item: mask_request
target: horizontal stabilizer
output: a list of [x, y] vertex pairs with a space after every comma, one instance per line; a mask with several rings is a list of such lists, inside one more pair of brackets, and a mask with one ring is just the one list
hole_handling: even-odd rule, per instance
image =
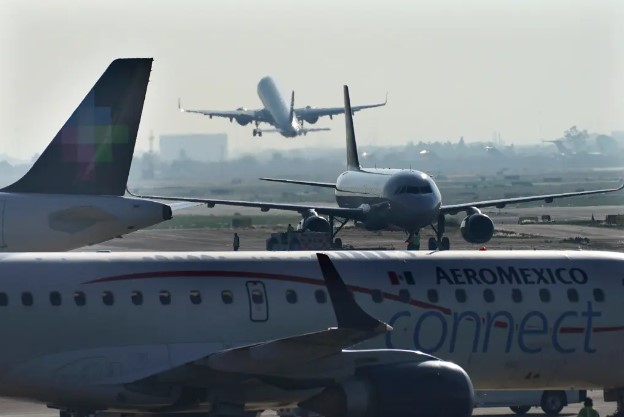
[[314, 181], [294, 180], [286, 179], [268, 178], [264, 177], [258, 179], [265, 181], [283, 183], [291, 184], [306, 185], [320, 187], [331, 188], [335, 188], [335, 183], [318, 182]]

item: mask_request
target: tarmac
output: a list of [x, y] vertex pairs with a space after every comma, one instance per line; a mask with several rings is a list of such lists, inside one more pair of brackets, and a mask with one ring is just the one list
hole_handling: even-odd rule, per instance
[[[0, 398], [0, 415], [4, 417], [58, 417], [58, 411], [50, 409], [43, 405], [7, 399]], [[615, 412], [615, 402], [609, 402], [607, 403], [602, 400], [602, 391], [589, 391], [588, 394], [594, 401], [594, 407], [599, 413], [601, 417], [605, 417]], [[473, 415], [477, 416], [481, 415], [505, 417], [517, 416], [508, 408], [479, 408], [475, 409]], [[576, 416], [582, 407], [582, 404], [573, 404], [564, 408], [560, 414], [563, 417], [572, 417]], [[526, 415], [545, 415], [539, 407], [533, 407]], [[270, 411], [263, 413], [263, 416], [275, 416], [275, 412]]]

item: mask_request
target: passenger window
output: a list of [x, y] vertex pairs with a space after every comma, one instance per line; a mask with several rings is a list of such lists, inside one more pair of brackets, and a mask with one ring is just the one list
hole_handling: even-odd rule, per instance
[[221, 292], [221, 297], [224, 304], [232, 304], [233, 302], [233, 294], [231, 291], [225, 290]]
[[198, 290], [191, 290], [190, 293], [189, 297], [192, 304], [196, 305], [201, 304], [202, 300], [200, 291]]
[[114, 304], [114, 296], [112, 292], [108, 291], [104, 291], [102, 294], [102, 300], [105, 305], [110, 306]]
[[512, 290], [512, 300], [513, 302], [518, 303], [522, 302], [523, 296], [522, 298], [522, 293], [520, 289], [515, 288], [513, 289]]
[[598, 302], [604, 302], [605, 300], [605, 295], [603, 290], [599, 288], [595, 288], [593, 291], [593, 296], [595, 301]]
[[286, 299], [288, 303], [292, 304], [297, 303], [298, 299], [296, 291], [292, 290], [287, 290], [286, 293]]
[[6, 293], [2, 292], [0, 294], [0, 306], [7, 306], [8, 304], [8, 296]]
[[73, 297], [74, 297], [74, 301], [77, 306], [84, 306], [86, 303], [86, 296], [84, 292], [78, 291], [76, 292], [74, 292]]
[[171, 295], [169, 291], [168, 291], [162, 290], [164, 291], [160, 291], [159, 296], [160, 301], [162, 305], [167, 305], [171, 304]]
[[55, 291], [52, 291], [49, 296], [51, 305], [54, 306], [60, 306], [62, 302], [61, 294], [59, 292]]
[[457, 301], [461, 303], [467, 302], [466, 301], [467, 297], [465, 289], [456, 289], [455, 292], [455, 296]]
[[134, 305], [142, 305], [143, 303], [143, 296], [141, 292], [139, 291], [132, 291], [131, 296], [131, 300]]
[[327, 296], [324, 290], [320, 290], [320, 289], [315, 291], [315, 297], [316, 301], [320, 304], [322, 304], [326, 303], [327, 299]]
[[573, 288], [571, 288], [567, 290], [567, 296], [569, 301], [572, 302], [578, 302], [579, 300], [579, 296], [577, 290]]
[[492, 289], [485, 289], [483, 293], [483, 297], [485, 302], [490, 303], [494, 302], [495, 298], [495, 297], [494, 293]]
[[439, 296], [437, 290], [433, 289], [429, 289], [427, 292], [427, 297], [429, 302], [436, 303], [439, 301]]
[[33, 304], [33, 297], [32, 293], [28, 292], [23, 292], [21, 296], [22, 304], [25, 306], [32, 306]]
[[251, 298], [253, 303], [256, 304], [263, 304], [264, 302], [264, 296], [262, 291], [257, 289], [253, 289], [251, 292]]
[[409, 303], [411, 299], [411, 296], [409, 290], [405, 289], [401, 289], [400, 291], [399, 289], [399, 297], [400, 301], [405, 303]]
[[539, 290], [539, 296], [541, 301], [544, 302], [550, 302], [551, 298], [551, 295], [549, 290], [543, 288]]
[[375, 289], [373, 290], [372, 290], [371, 294], [373, 302], [377, 303], [381, 303], [383, 300], [383, 295], [381, 291], [382, 290]]

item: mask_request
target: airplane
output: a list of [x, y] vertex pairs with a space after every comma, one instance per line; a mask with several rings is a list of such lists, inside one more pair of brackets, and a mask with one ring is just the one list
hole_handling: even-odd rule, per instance
[[[257, 93], [264, 107], [256, 110], [249, 110], [242, 107], [232, 111], [192, 110], [184, 109], [178, 99], [178, 109], [182, 112], [202, 114], [211, 117], [220, 117], [229, 118], [231, 123], [234, 119], [239, 125], [244, 126], [253, 122], [255, 126], [252, 132], [253, 137], [262, 137], [263, 133], [278, 133], [287, 138], [294, 138], [311, 132], [326, 131], [330, 128], [304, 128], [304, 122], [315, 124], [320, 117], [327, 116], [331, 119], [336, 115], [344, 113], [344, 107], [326, 108], [319, 108], [308, 106], [301, 108], [295, 108], [295, 94], [293, 90], [289, 107], [279, 91], [273, 78], [267, 76], [261, 79], [257, 87]], [[386, 100], [382, 103], [368, 105], [354, 106], [351, 112], [355, 112], [365, 109], [385, 106], [387, 102], [387, 95]], [[275, 127], [275, 129], [263, 129], [259, 128], [259, 123], [266, 123]]]
[[[446, 205], [442, 204], [442, 196], [433, 178], [424, 172], [410, 169], [361, 168], [359, 161], [348, 88], [345, 84], [344, 90], [347, 160], [347, 170], [339, 175], [335, 183], [271, 178], [260, 178], [266, 181], [322, 187], [334, 189], [337, 207], [251, 201], [227, 200], [204, 198], [140, 195], [128, 192], [137, 198], [156, 199], [167, 201], [180, 201], [201, 203], [211, 207], [217, 204], [260, 208], [263, 212], [273, 209], [299, 212], [303, 216], [298, 228], [302, 230], [329, 232], [334, 237], [349, 220], [358, 222], [369, 230], [382, 230], [390, 228], [400, 228], [408, 233], [408, 243], [423, 228], [431, 226], [437, 236], [429, 239], [428, 245], [430, 250], [451, 248], [449, 240], [445, 235], [445, 216], [465, 212], [466, 216], [460, 226], [462, 236], [468, 243], [481, 244], [490, 241], [494, 232], [494, 225], [490, 217], [480, 211], [481, 208], [490, 207], [502, 208], [509, 204], [543, 201], [550, 204], [554, 199], [614, 192], [624, 188], [624, 183], [616, 188], [478, 201]], [[337, 218], [342, 219], [336, 229], [334, 225]]]
[[624, 367], [619, 366], [624, 338], [621, 271], [624, 267], [624, 254], [592, 251], [350, 251], [326, 253], [304, 252], [276, 254], [264, 252], [41, 253], [0, 255], [0, 324], [4, 341], [0, 346], [0, 396], [36, 401], [61, 410], [61, 417], [83, 417], [105, 410], [104, 416], [139, 414], [249, 417], [263, 410], [297, 405], [327, 417], [406, 416], [470, 417], [475, 389], [604, 389], [623, 398]]
[[0, 189], [0, 251], [64, 251], [105, 241], [172, 218], [172, 207], [164, 204], [124, 196], [152, 63], [152, 59], [118, 59], [113, 61], [27, 173], [14, 183]]

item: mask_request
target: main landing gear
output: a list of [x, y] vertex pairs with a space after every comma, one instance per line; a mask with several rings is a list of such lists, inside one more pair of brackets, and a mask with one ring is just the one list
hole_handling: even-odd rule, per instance
[[429, 250], [450, 250], [450, 241], [448, 237], [443, 236], [445, 231], [445, 218], [443, 214], [439, 214], [436, 228], [433, 224], [431, 226], [435, 233], [436, 233], [436, 237], [430, 237], [428, 242], [428, 246]]
[[259, 136], [257, 137], [262, 137], [262, 133], [261, 129], [258, 128], [254, 128], [252, 132], [253, 136], [254, 137]]

